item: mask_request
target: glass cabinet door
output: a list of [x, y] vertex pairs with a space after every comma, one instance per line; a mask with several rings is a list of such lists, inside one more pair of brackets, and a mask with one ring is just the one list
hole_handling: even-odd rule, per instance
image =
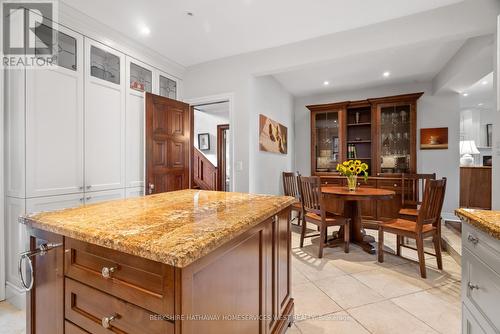
[[332, 112], [316, 113], [315, 116], [315, 132], [316, 150], [315, 154], [316, 164], [316, 172], [322, 172], [335, 171], [337, 163], [339, 163], [342, 158], [340, 155], [339, 130], [339, 114], [336, 110]]
[[55, 56], [54, 61], [58, 66], [75, 71], [77, 70], [77, 40], [73, 37], [59, 31], [57, 31], [47, 25], [41, 24], [35, 28], [37, 37], [35, 41], [35, 54], [42, 54], [48, 50], [44, 47], [47, 41], [54, 40], [53, 47], [53, 51]]
[[411, 105], [387, 106], [380, 107], [380, 146], [381, 164], [380, 169], [381, 173], [409, 173], [411, 169], [411, 119], [410, 115], [411, 111]]
[[135, 89], [133, 90], [143, 91], [151, 93], [152, 91], [152, 73], [151, 71], [136, 64], [132, 62], [130, 64], [130, 88]]
[[159, 95], [165, 97], [173, 99], [177, 99], [177, 85], [176, 81], [166, 77], [162, 75], [160, 75], [159, 80]]
[[120, 84], [120, 57], [110, 52], [101, 49], [93, 45], [92, 44], [90, 52], [91, 72], [91, 76], [116, 84]]

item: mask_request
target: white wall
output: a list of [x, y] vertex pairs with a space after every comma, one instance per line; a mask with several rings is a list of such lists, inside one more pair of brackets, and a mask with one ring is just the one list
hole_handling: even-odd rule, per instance
[[459, 95], [455, 93], [444, 93], [432, 96], [432, 82], [427, 83], [392, 85], [331, 94], [327, 94], [296, 98], [294, 102], [295, 118], [295, 168], [305, 175], [310, 175], [310, 111], [305, 107], [306, 105], [362, 99], [419, 92], [424, 92], [423, 96], [419, 99], [417, 107], [417, 143], [419, 143], [420, 128], [435, 127], [449, 127], [449, 148], [445, 150], [421, 150], [417, 148], [417, 171], [423, 173], [437, 172], [437, 177], [447, 177], [448, 179], [445, 202], [443, 209], [443, 215], [452, 219], [454, 210], [458, 208], [459, 198], [459, 147], [460, 125], [460, 114]]
[[495, 78], [494, 83], [497, 109], [494, 117], [493, 138], [493, 156], [492, 179], [492, 210], [500, 210], [500, 81], [500, 77], [498, 72], [500, 69], [500, 15], [497, 21], [496, 47], [495, 48], [496, 52], [495, 56], [496, 58], [494, 76]]
[[[273, 194], [282, 194], [282, 171], [293, 171], [294, 153], [294, 147], [293, 143], [294, 133], [293, 98], [281, 85], [274, 77], [268, 76], [253, 79], [252, 92], [252, 103], [253, 107], [249, 117], [250, 131], [250, 175], [249, 190], [254, 193]], [[260, 151], [259, 146], [259, 114], [262, 114], [286, 126], [288, 130], [288, 136], [287, 140], [288, 146], [287, 155], [275, 153]]]
[[198, 138], [198, 134], [203, 133], [209, 133], [210, 137], [210, 150], [205, 150], [201, 151], [214, 166], [217, 166], [217, 126], [220, 125], [229, 123], [229, 115], [218, 115], [214, 113], [210, 113], [194, 109], [194, 146], [199, 149]]

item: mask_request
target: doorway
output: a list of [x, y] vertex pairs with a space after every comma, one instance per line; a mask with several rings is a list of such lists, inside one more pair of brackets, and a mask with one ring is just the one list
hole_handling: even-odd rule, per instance
[[194, 185], [205, 190], [232, 191], [232, 165], [230, 123], [229, 111], [231, 103], [227, 100], [221, 100], [219, 101], [200, 103], [192, 103], [193, 112], [194, 134], [193, 163], [193, 173], [192, 177]]

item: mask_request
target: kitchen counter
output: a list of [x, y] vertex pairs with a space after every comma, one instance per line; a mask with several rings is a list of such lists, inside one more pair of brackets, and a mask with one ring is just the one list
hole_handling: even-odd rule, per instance
[[500, 240], [500, 211], [481, 210], [475, 209], [470, 209], [463, 208], [455, 210], [455, 213], [460, 219], [484, 232], [488, 234], [492, 237], [496, 239]]
[[34, 334], [93, 333], [116, 332], [134, 334], [195, 334], [199, 333], [284, 334], [293, 320], [294, 306], [291, 288], [291, 229], [290, 225], [291, 205], [296, 199], [290, 197], [192, 190], [183, 190], [137, 198], [99, 203], [72, 209], [34, 214], [21, 219], [27, 225], [30, 236], [31, 261], [23, 259], [33, 277], [24, 282], [34, 282], [33, 289], [27, 292], [27, 332]]
[[100, 203], [83, 207], [35, 214], [21, 219], [33, 227], [82, 241], [178, 267], [184, 267], [207, 254], [219, 246], [293, 203], [295, 199], [291, 197], [270, 196], [239, 193], [192, 190], [183, 190], [137, 198]]

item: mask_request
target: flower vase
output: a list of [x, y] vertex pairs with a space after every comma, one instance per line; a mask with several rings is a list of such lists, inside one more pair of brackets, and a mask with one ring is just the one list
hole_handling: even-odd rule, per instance
[[351, 191], [356, 191], [357, 185], [357, 175], [349, 175], [351, 176], [347, 176], [347, 180], [348, 190]]

